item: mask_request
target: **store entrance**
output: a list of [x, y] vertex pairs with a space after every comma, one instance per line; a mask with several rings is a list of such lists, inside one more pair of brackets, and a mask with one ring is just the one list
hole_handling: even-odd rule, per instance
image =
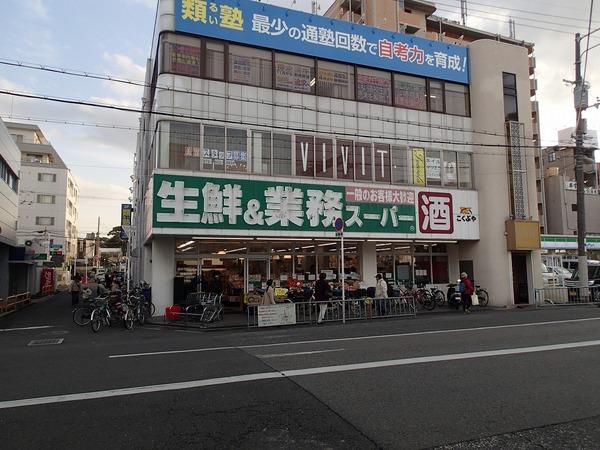
[[529, 301], [527, 266], [527, 254], [523, 253], [512, 253], [513, 288], [514, 302], [516, 304], [528, 304]]

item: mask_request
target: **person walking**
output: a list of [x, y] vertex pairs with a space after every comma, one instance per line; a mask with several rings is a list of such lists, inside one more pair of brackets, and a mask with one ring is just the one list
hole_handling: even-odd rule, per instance
[[461, 296], [463, 307], [463, 311], [466, 315], [471, 313], [470, 309], [472, 303], [471, 296], [474, 292], [473, 282], [469, 278], [467, 272], [462, 272], [460, 276], [462, 285]]
[[70, 286], [70, 288], [72, 304], [73, 307], [77, 306], [79, 302], [79, 297], [81, 289], [81, 286], [79, 277], [75, 276], [71, 279]]
[[319, 315], [316, 323], [321, 323], [325, 316], [327, 310], [328, 302], [332, 296], [332, 289], [330, 284], [326, 280], [326, 274], [322, 272], [319, 276], [319, 280], [315, 284], [315, 288], [314, 297], [316, 302], [320, 302], [319, 305]]
[[380, 316], [383, 316], [387, 314], [387, 308], [388, 288], [387, 284], [380, 272], [376, 276], [375, 297], [378, 302], [378, 311]]
[[273, 305], [277, 303], [275, 303], [274, 290], [272, 286], [273, 282], [273, 280], [272, 279], [268, 279], [266, 283], [266, 289], [262, 298], [260, 305]]

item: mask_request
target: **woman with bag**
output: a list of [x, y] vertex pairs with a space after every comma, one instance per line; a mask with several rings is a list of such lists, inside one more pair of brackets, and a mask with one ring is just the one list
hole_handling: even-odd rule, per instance
[[274, 290], [272, 286], [274, 280], [270, 279], [266, 282], [266, 289], [263, 296], [262, 300], [260, 304], [263, 305], [272, 305], [276, 304], [274, 296]]
[[470, 309], [472, 301], [471, 302], [471, 297], [474, 292], [474, 289], [472, 281], [469, 278], [467, 273], [463, 272], [460, 274], [462, 287], [461, 292], [461, 296], [463, 307], [464, 313], [469, 314], [471, 313]]

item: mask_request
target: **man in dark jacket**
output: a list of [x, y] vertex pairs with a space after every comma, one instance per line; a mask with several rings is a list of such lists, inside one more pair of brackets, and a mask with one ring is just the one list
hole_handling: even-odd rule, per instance
[[326, 313], [327, 307], [327, 302], [330, 300], [331, 296], [332, 289], [330, 285], [326, 280], [326, 274], [322, 272], [319, 276], [319, 280], [316, 282], [315, 287], [314, 297], [317, 302], [322, 302], [318, 304], [320, 309], [318, 318], [316, 323], [321, 323]]
[[463, 272], [462, 271], [461, 275], [461, 282], [463, 286], [461, 293], [463, 308], [464, 313], [469, 314], [471, 313], [470, 309], [472, 301], [471, 300], [471, 296], [474, 292], [474, 289], [472, 281], [469, 278], [467, 273]]

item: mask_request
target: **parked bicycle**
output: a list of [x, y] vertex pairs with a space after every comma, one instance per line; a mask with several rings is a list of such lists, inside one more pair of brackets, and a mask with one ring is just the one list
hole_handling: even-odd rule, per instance
[[476, 290], [475, 292], [478, 298], [479, 302], [479, 306], [484, 307], [488, 305], [489, 299], [489, 295], [486, 289], [483, 288], [479, 285], [475, 285]]
[[132, 311], [130, 307], [126, 302], [118, 300], [111, 306], [108, 299], [107, 300], [99, 302], [92, 312], [90, 322], [92, 331], [96, 333], [100, 331], [104, 325], [108, 327], [115, 323], [122, 322], [125, 328], [129, 330], [133, 329], [133, 325], [134, 319]]
[[416, 288], [413, 286], [408, 287], [402, 292], [402, 296], [406, 296], [413, 297], [417, 305], [421, 308], [430, 311], [434, 309], [436, 305], [436, 302], [433, 297], [431, 292], [422, 285], [418, 285]]

